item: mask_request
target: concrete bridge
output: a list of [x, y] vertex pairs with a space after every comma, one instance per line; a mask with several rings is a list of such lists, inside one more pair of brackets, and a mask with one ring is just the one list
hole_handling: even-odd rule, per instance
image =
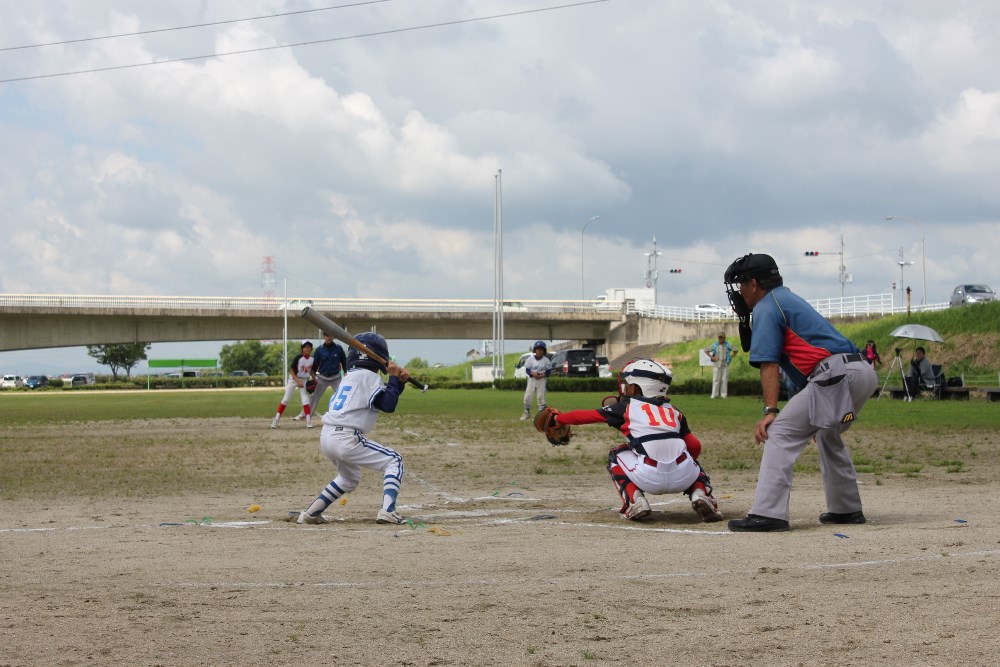
[[[310, 305], [353, 333], [375, 330], [390, 339], [491, 339], [495, 304], [494, 300], [368, 299], [272, 299], [253, 297], [213, 297], [30, 295], [0, 294], [0, 351], [51, 348], [113, 343], [243, 340], [270, 340], [283, 338], [287, 311], [287, 334], [290, 339], [319, 336], [315, 327], [298, 317], [303, 306]], [[611, 303], [589, 301], [505, 300], [503, 307], [505, 339], [576, 340], [600, 347], [609, 357], [624, 353], [634, 345], [680, 340], [712, 336], [724, 327], [734, 331], [735, 321], [680, 308], [654, 313], [642, 312], [633, 302]]]
[[[390, 339], [487, 339], [493, 337], [494, 300], [310, 298], [218, 297], [0, 294], [0, 351], [53, 348], [115, 343], [250, 340], [271, 340], [283, 338], [287, 314], [287, 336], [292, 339], [319, 336], [316, 328], [298, 316], [306, 304], [320, 311], [352, 333], [375, 330]], [[713, 337], [720, 331], [736, 336], [736, 319], [686, 308], [585, 300], [504, 300], [503, 309], [505, 339], [578, 340], [613, 358], [638, 345], [673, 342]], [[893, 313], [891, 294], [810, 301], [826, 318]]]

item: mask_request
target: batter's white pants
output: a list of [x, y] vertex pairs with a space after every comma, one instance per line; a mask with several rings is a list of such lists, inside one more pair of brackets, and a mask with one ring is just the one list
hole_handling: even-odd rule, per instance
[[320, 436], [321, 451], [337, 468], [338, 473], [333, 483], [345, 493], [355, 490], [360, 482], [362, 467], [383, 472], [383, 493], [392, 492], [393, 497], [399, 490], [404, 472], [402, 456], [390, 448], [368, 439], [360, 432], [351, 428], [324, 424]]
[[726, 399], [728, 388], [728, 374], [729, 364], [718, 364], [713, 367], [713, 381], [711, 398], [721, 397]]
[[628, 449], [624, 449], [616, 455], [617, 461], [627, 477], [643, 492], [657, 495], [683, 492], [697, 480], [701, 471], [699, 466], [689, 453], [685, 453], [678, 457], [681, 461], [659, 462]]

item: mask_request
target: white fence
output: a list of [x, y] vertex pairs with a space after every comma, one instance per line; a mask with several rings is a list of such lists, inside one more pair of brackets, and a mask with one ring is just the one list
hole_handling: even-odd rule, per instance
[[[351, 298], [296, 298], [287, 300], [261, 297], [137, 296], [105, 295], [0, 294], [0, 307], [77, 308], [106, 309], [204, 309], [230, 311], [288, 310], [296, 313], [308, 305], [325, 312], [424, 312], [447, 313], [493, 313], [496, 303], [489, 299], [373, 299]], [[627, 301], [621, 304], [587, 300], [504, 300], [503, 308], [504, 313], [600, 313], [612, 317], [617, 314], [634, 313], [644, 316], [683, 321], [735, 321], [735, 316], [701, 312], [690, 307], [654, 306]], [[808, 302], [826, 317], [880, 315], [907, 312], [907, 308], [894, 305], [892, 293], [814, 300]], [[948, 307], [947, 303], [911, 306], [910, 312], [942, 310]]]

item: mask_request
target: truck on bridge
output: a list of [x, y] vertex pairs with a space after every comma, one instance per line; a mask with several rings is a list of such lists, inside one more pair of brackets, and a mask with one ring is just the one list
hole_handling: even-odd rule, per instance
[[655, 288], [638, 287], [640, 288], [608, 288], [605, 294], [598, 296], [596, 300], [599, 308], [603, 306], [609, 309], [619, 310], [624, 302], [628, 301], [632, 301], [637, 305], [647, 305], [654, 306], [656, 299]]

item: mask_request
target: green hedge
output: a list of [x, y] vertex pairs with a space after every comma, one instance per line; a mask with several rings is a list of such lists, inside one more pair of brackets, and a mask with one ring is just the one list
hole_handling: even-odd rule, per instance
[[[603, 392], [613, 396], [618, 393], [617, 378], [581, 378], [549, 377], [546, 390], [554, 392]], [[482, 382], [445, 382], [429, 383], [432, 389], [488, 389], [495, 388], [501, 390], [524, 392], [527, 382], [523, 379], [498, 379], [494, 384]], [[671, 385], [670, 394], [711, 395], [711, 379], [690, 379], [685, 381], [676, 382]], [[761, 396], [760, 380], [743, 380], [730, 380], [728, 384], [728, 396]]]

